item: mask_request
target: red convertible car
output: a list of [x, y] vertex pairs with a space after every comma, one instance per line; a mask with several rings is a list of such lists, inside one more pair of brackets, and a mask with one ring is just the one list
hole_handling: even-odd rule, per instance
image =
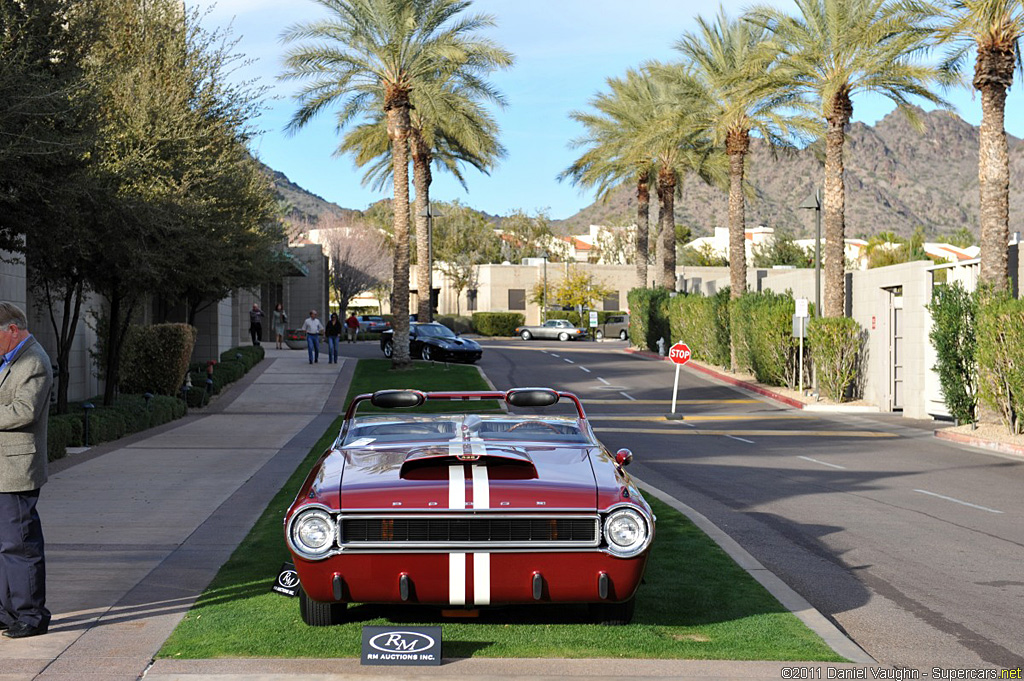
[[[624, 467], [633, 459], [628, 449], [610, 453], [596, 438], [577, 396], [546, 388], [520, 388], [502, 392], [423, 392], [411, 390], [385, 390], [357, 396], [348, 407], [339, 437], [314, 465], [285, 516], [285, 535], [300, 581], [300, 613], [306, 625], [321, 626], [343, 622], [347, 603], [428, 604], [457, 610], [517, 604], [558, 603], [590, 604], [595, 620], [611, 625], [630, 621], [654, 533], [654, 515]], [[513, 409], [551, 406], [562, 400], [574, 413], [566, 416], [495, 414], [396, 414], [387, 412], [355, 417], [359, 403], [391, 408], [416, 407], [427, 400], [500, 400]]]

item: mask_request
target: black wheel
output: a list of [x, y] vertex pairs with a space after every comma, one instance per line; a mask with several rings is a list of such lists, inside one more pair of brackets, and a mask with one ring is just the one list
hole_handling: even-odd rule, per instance
[[530, 331], [524, 329], [521, 333], [520, 335], [523, 340], [527, 341], [532, 339], [532, 335]]
[[601, 603], [591, 604], [590, 609], [591, 615], [595, 622], [605, 626], [619, 626], [629, 624], [633, 618], [635, 607], [635, 596], [625, 602], [617, 603]]
[[383, 346], [382, 350], [385, 357], [390, 359], [393, 354], [393, 342], [386, 342]]
[[426, 361], [430, 361], [434, 358], [432, 357], [433, 351], [430, 345], [423, 345], [421, 352], [422, 359]]
[[601, 330], [596, 330], [595, 333], [595, 339], [599, 341], [603, 339], [604, 337], [604, 332]]
[[347, 607], [347, 603], [326, 603], [315, 601], [308, 597], [305, 591], [300, 586], [299, 593], [299, 606], [301, 619], [307, 626], [331, 626], [343, 623], [345, 619], [345, 614]]
[[568, 333], [563, 331], [558, 334], [558, 340], [564, 342], [569, 340], [569, 335]]
[[627, 331], [625, 330], [621, 330], [619, 336], [620, 340], [627, 340], [628, 336]]

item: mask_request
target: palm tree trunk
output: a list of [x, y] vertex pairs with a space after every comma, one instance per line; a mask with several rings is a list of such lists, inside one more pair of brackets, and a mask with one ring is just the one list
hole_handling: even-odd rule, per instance
[[659, 197], [661, 202], [659, 220], [661, 224], [661, 285], [670, 291], [674, 291], [676, 287], [675, 271], [676, 267], [674, 204], [676, 184], [676, 176], [674, 171], [663, 168], [658, 173]]
[[974, 85], [982, 94], [982, 120], [979, 137], [980, 232], [980, 268], [979, 283], [986, 284], [999, 291], [1007, 290], [1008, 285], [1007, 245], [1009, 240], [1009, 167], [1007, 143], [1004, 126], [1004, 114], [1007, 89], [1012, 82], [1014, 61], [1012, 51], [991, 50], [978, 53]]
[[[743, 185], [745, 170], [745, 156], [749, 148], [749, 132], [745, 130], [731, 130], [726, 141], [726, 149], [729, 160], [730, 183], [728, 201], [729, 239], [730, 293], [731, 300], [738, 298], [746, 292], [747, 269], [746, 260], [745, 215], [745, 205], [743, 193]], [[735, 345], [731, 343], [730, 362], [732, 372], [737, 371], [738, 365]]]
[[845, 196], [843, 152], [845, 137], [845, 127], [852, 112], [852, 104], [847, 96], [839, 95], [833, 109], [839, 111], [838, 115], [830, 116], [827, 122], [825, 171], [823, 204], [825, 232], [824, 263], [824, 317], [845, 317], [846, 305], [845, 280]]
[[648, 280], [649, 238], [649, 220], [650, 190], [648, 182], [648, 170], [644, 168], [638, 172], [636, 193], [637, 199], [637, 225], [635, 237], [635, 252], [636, 286], [640, 288], [646, 288]]
[[416, 277], [418, 296], [417, 312], [419, 322], [432, 322], [431, 262], [429, 224], [426, 214], [429, 204], [429, 187], [432, 181], [430, 167], [430, 151], [417, 130], [413, 129], [410, 144], [413, 166], [413, 185], [415, 189], [415, 213], [417, 258]]
[[411, 364], [409, 352], [409, 159], [408, 141], [410, 126], [410, 107], [407, 93], [394, 93], [386, 105], [388, 134], [392, 144], [394, 195], [394, 249], [392, 311], [394, 318], [394, 340], [392, 360], [392, 368], [403, 369]]

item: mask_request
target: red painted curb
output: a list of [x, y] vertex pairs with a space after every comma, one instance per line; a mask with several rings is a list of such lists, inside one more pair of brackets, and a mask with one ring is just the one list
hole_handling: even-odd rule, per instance
[[942, 429], [934, 431], [934, 436], [937, 438], [1001, 453], [1024, 457], [1024, 446], [984, 439], [959, 433]]
[[[687, 363], [684, 367], [704, 373], [725, 382], [755, 393], [765, 396], [794, 408], [803, 409], [806, 405], [798, 400], [788, 397], [756, 384], [737, 379], [709, 368], [690, 363]], [[625, 352], [651, 359], [670, 361], [666, 358], [649, 351], [627, 348]]]

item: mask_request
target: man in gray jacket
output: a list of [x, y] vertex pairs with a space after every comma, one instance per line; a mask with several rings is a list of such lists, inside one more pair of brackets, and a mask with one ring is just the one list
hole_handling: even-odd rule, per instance
[[9, 302], [0, 302], [0, 629], [5, 637], [20, 638], [47, 633], [51, 615], [45, 605], [45, 571], [43, 534], [36, 506], [40, 489], [47, 479], [47, 421], [52, 375], [50, 360], [41, 346], [29, 332], [25, 312]]

